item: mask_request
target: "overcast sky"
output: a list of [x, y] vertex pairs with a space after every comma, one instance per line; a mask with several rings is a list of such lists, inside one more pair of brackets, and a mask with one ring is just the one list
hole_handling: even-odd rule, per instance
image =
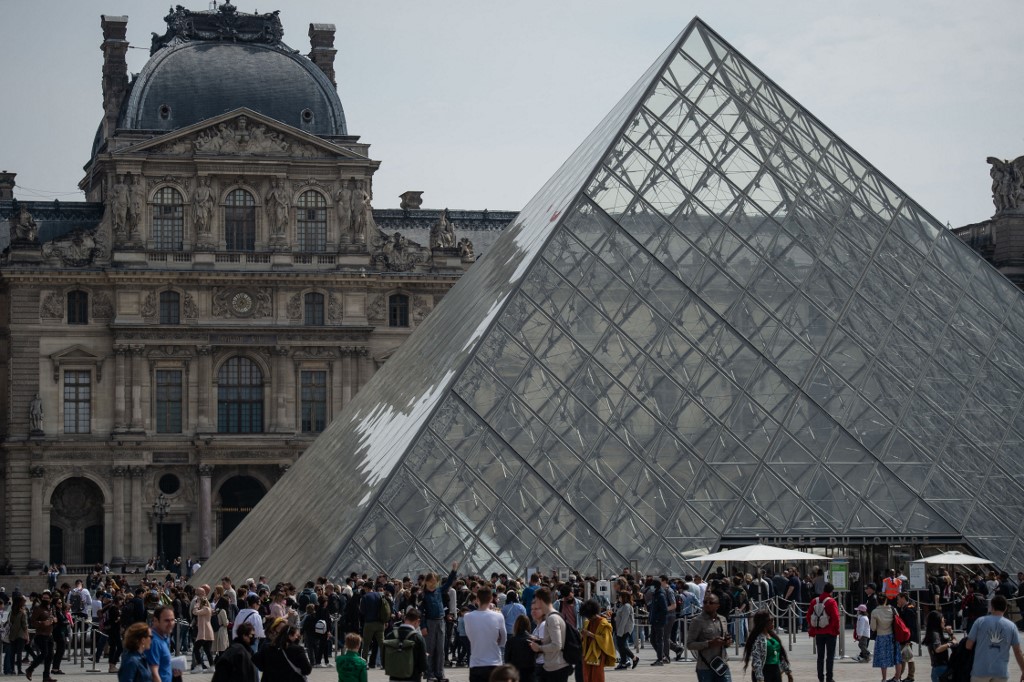
[[[371, 144], [371, 156], [383, 162], [375, 177], [375, 207], [396, 208], [400, 192], [424, 190], [424, 208], [520, 209], [693, 16], [697, 15], [942, 222], [957, 226], [986, 219], [993, 213], [986, 157], [1014, 158], [1024, 153], [1024, 41], [1020, 40], [1024, 0], [965, 0], [824, 2], [712, 0], [400, 0], [236, 0], [241, 12], [281, 10], [286, 43], [306, 54], [309, 22], [334, 23], [338, 27], [336, 72], [350, 133]], [[128, 14], [129, 52], [129, 71], [138, 73], [147, 59], [151, 32], [163, 33], [168, 3], [149, 0], [0, 0], [0, 168], [16, 172], [19, 199], [81, 198], [76, 191], [101, 114], [101, 14]], [[208, 0], [184, 3], [191, 9], [208, 9]]]

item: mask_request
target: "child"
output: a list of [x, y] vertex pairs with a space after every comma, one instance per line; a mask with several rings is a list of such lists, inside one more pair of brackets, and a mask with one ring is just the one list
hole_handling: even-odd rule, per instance
[[857, 658], [853, 659], [857, 662], [865, 662], [870, 660], [871, 655], [869, 651], [870, 627], [870, 623], [867, 614], [867, 607], [864, 603], [856, 607], [857, 617], [857, 621], [854, 633], [854, 639], [859, 645], [860, 652]]
[[366, 661], [360, 655], [362, 639], [357, 633], [348, 633], [344, 641], [345, 648], [344, 652], [336, 657], [336, 668], [338, 675], [338, 682], [367, 682], [368, 677]]
[[470, 646], [469, 639], [466, 633], [465, 616], [469, 609], [465, 605], [460, 608], [457, 623], [457, 631], [458, 639], [456, 667], [461, 667], [468, 664], [470, 653]]

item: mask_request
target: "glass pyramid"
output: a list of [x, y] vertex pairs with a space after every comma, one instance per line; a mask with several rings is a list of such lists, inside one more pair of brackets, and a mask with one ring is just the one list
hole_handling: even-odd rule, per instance
[[717, 548], [723, 540], [794, 533], [806, 537], [895, 535], [958, 542], [1004, 566], [1024, 564], [1024, 476], [1018, 463], [1024, 432], [1024, 296], [701, 21], [695, 19], [533, 199], [512, 226], [205, 565], [218, 576], [260, 572], [285, 581], [358, 571], [418, 572], [460, 559], [471, 569], [522, 574], [527, 566], [621, 566], [635, 559], [643, 571], [678, 570], [686, 555]]

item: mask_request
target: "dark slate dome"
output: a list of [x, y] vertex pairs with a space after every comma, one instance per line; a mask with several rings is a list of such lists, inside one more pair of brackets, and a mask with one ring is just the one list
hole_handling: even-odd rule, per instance
[[312, 134], [328, 136], [348, 135], [344, 112], [334, 85], [312, 61], [286, 46], [280, 39], [283, 31], [276, 13], [257, 15], [239, 13], [228, 3], [213, 11], [193, 12], [179, 7], [167, 16], [168, 30], [164, 36], [154, 35], [151, 58], [133, 83], [119, 123], [122, 128], [169, 131], [184, 127], [241, 107], [245, 107]]

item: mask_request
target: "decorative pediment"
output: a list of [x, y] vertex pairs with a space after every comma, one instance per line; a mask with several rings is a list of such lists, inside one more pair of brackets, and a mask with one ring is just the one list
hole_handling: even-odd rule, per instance
[[102, 380], [102, 367], [105, 357], [93, 353], [80, 345], [75, 345], [61, 351], [54, 353], [49, 356], [53, 369], [53, 381], [59, 383], [61, 367], [76, 367], [91, 366], [95, 367], [97, 384]]
[[173, 156], [264, 156], [302, 158], [345, 158], [365, 160], [365, 157], [246, 108], [241, 108], [121, 150], [118, 154], [130, 155], [142, 152]]

